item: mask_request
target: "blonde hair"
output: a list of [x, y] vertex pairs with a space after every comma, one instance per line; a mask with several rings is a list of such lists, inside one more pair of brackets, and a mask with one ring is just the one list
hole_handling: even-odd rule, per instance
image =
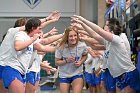
[[71, 31], [75, 31], [77, 34], [77, 39], [76, 46], [79, 40], [79, 34], [77, 30], [76, 32], [76, 28], [75, 30], [72, 26], [69, 26], [69, 27], [65, 29], [64, 34], [61, 41], [59, 45], [59, 47], [64, 48], [64, 45], [67, 44], [68, 44], [68, 39], [70, 30]]

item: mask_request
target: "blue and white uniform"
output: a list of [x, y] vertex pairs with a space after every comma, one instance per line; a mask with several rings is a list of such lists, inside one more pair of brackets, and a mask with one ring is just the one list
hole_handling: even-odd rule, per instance
[[93, 84], [94, 79], [92, 73], [93, 75], [92, 63], [93, 59], [91, 55], [88, 53], [88, 56], [85, 62], [84, 61], [85, 67], [85, 75], [84, 73], [85, 77], [85, 81], [91, 86], [95, 86], [94, 82]]
[[1, 42], [0, 51], [0, 79], [2, 79], [2, 72], [4, 68], [5, 64], [5, 63], [8, 59], [9, 58], [10, 58], [12, 50], [11, 52], [11, 42], [12, 44], [11, 39], [12, 41], [14, 36], [18, 31], [19, 33], [19, 28], [21, 27], [16, 27], [18, 28], [10, 28], [7, 33], [2, 43]]
[[17, 32], [14, 37], [14, 39], [11, 39], [11, 45], [10, 43], [11, 49], [11, 55], [9, 59], [7, 60], [6, 60], [5, 64], [5, 68], [2, 73], [2, 77], [4, 84], [4, 85], [7, 89], [8, 87], [12, 81], [16, 79], [16, 78], [22, 82], [24, 82], [24, 77], [26, 76], [24, 76], [27, 72], [31, 58], [33, 50], [33, 44], [30, 45], [24, 49], [20, 51], [16, 51], [14, 47], [14, 43], [16, 40], [25, 41], [29, 40], [30, 38], [27, 34], [26, 32], [22, 31], [18, 32]]
[[[58, 48], [55, 53], [55, 58], [64, 59], [64, 58], [68, 58], [68, 56], [75, 55], [75, 57], [80, 59], [82, 56], [83, 55], [87, 54], [87, 50], [86, 49], [87, 47], [85, 43], [83, 42], [78, 42], [77, 46], [76, 46], [73, 48], [69, 48], [67, 44], [65, 44], [64, 49], [62, 49]], [[71, 83], [75, 78], [79, 77], [83, 77], [83, 65], [79, 66], [81, 67], [76, 67], [74, 64], [74, 62], [71, 62], [64, 65], [60, 66], [58, 66], [59, 76], [59, 77], [63, 79], [68, 78], [70, 79], [70, 82], [67, 83]]]
[[[113, 34], [113, 38], [112, 42], [109, 42], [105, 40], [104, 43], [105, 46], [108, 50], [107, 66], [107, 69], [108, 67], [110, 74], [114, 77], [112, 78], [117, 78], [117, 87], [121, 89], [126, 88], [124, 87], [129, 86], [134, 89], [138, 91], [140, 88], [139, 76], [138, 72], [136, 68], [131, 61], [130, 54], [129, 54], [125, 45], [125, 43], [123, 39], [119, 36]], [[121, 80], [121, 77], [123, 74], [124, 78], [124, 79]], [[131, 77], [132, 76], [134, 77]]]

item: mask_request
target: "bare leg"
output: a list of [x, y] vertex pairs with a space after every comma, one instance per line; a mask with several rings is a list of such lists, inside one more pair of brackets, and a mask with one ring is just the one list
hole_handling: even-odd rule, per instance
[[70, 84], [66, 83], [60, 83], [60, 92], [63, 93], [70, 93]]
[[14, 79], [8, 88], [10, 92], [11, 93], [25, 93], [25, 87], [23, 83], [17, 79], [15, 79], [15, 81]]
[[72, 85], [73, 93], [82, 93], [83, 87], [83, 79], [82, 78], [79, 78], [75, 79], [72, 83]]
[[126, 87], [122, 90], [120, 91], [123, 93], [135, 93], [137, 92], [133, 89], [129, 87], [131, 86], [128, 86]]
[[35, 85], [35, 92], [33, 93], [38, 93], [38, 91], [39, 81], [37, 81]]
[[96, 93], [96, 87], [94, 86], [89, 86], [89, 93]]
[[126, 87], [125, 88], [121, 90], [118, 88], [116, 88], [116, 93], [135, 93], [137, 92], [128, 86]]
[[8, 89], [5, 89], [3, 83], [2, 79], [0, 79], [0, 93], [8, 93]]
[[101, 91], [99, 92], [103, 93], [107, 93], [107, 91], [105, 87], [104, 81], [101, 81], [100, 86]]

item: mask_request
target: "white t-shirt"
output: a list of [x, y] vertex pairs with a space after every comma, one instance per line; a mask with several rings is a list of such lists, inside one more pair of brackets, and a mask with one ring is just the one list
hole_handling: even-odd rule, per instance
[[129, 55], [131, 56], [130, 44], [125, 33], [121, 33], [120, 37], [122, 38], [125, 44], [126, 48], [126, 50], [127, 50]]
[[[66, 58], [69, 56], [71, 56], [71, 54], [77, 55], [77, 57], [81, 58], [83, 54], [84, 56], [86, 52], [87, 53], [86, 47], [87, 48], [86, 44], [83, 42], [79, 42], [77, 46], [78, 47], [76, 47], [69, 49], [67, 43], [64, 48], [65, 49], [62, 49], [58, 48], [55, 53], [55, 58], [58, 58], [60, 59], [63, 58], [61, 59]], [[80, 75], [83, 74], [83, 65], [79, 66], [81, 67], [76, 67], [73, 62], [69, 62], [71, 63], [64, 64], [66, 65], [58, 66], [59, 76], [61, 78], [67, 78], [72, 77], [76, 75]], [[77, 50], [77, 54], [76, 52]]]
[[14, 43], [16, 40], [25, 41], [29, 40], [31, 38], [27, 35], [28, 34], [22, 31], [18, 32], [17, 32], [14, 37], [14, 39], [10, 42], [12, 42], [11, 45], [12, 49], [11, 47], [11, 57], [9, 59], [8, 61], [7, 59], [6, 66], [9, 66], [13, 68], [18, 70], [20, 73], [24, 75], [25, 74], [26, 74], [28, 69], [32, 54], [33, 50], [33, 44], [30, 45], [26, 48], [20, 51], [16, 51], [14, 47]]
[[37, 54], [37, 50], [34, 50], [34, 52], [32, 56], [34, 56], [34, 59], [31, 61], [33, 61], [31, 65], [32, 66], [29, 66], [28, 72], [33, 71], [31, 72], [36, 72], [36, 73], [40, 72], [40, 64], [42, 59], [41, 59], [39, 54]]
[[2, 43], [1, 42], [0, 51], [0, 65], [5, 66], [6, 59], [7, 61], [8, 59], [11, 55], [11, 44], [14, 38], [14, 36], [18, 31], [19, 33], [19, 28], [21, 27], [16, 27], [18, 28], [10, 28], [7, 33]]
[[125, 43], [124, 43], [123, 39], [119, 36], [113, 34], [113, 38], [112, 42], [109, 42], [105, 40], [104, 44], [105, 46], [108, 50], [107, 55], [108, 53], [107, 62], [107, 68], [108, 68], [110, 72], [113, 77], [117, 77], [123, 74], [123, 73], [132, 71], [136, 68], [135, 67], [131, 61], [130, 55], [129, 54], [127, 50], [126, 49]]
[[[34, 72], [38, 72], [36, 73], [40, 72], [40, 63], [42, 59], [41, 59], [39, 54], [37, 54], [37, 50], [34, 50], [31, 58], [29, 67], [28, 72], [33, 71]], [[37, 39], [33, 44], [35, 44], [41, 41], [41, 39]]]
[[93, 59], [91, 55], [88, 53], [88, 56], [85, 62], [84, 61], [85, 65], [85, 72], [92, 73], [92, 63]]

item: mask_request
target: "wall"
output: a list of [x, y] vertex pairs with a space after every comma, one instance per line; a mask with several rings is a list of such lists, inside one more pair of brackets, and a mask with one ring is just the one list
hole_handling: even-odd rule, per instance
[[104, 16], [106, 8], [105, 0], [98, 0], [98, 25], [102, 27], [104, 26]]
[[[42, 0], [43, 4], [42, 6], [40, 5], [39, 4], [40, 9], [42, 9], [40, 13], [37, 6], [33, 9], [32, 9], [27, 5], [23, 2], [25, 0], [10, 0], [10, 5], [7, 4], [9, 3], [5, 3], [9, 1], [9, 0], [5, 0], [0, 3], [0, 37], [0, 41], [2, 40], [2, 36], [7, 32], [8, 28], [12, 27], [17, 18], [23, 17], [26, 16], [24, 17], [30, 16], [28, 17], [36, 16], [40, 15], [41, 16], [40, 18], [44, 18], [44, 11], [46, 11], [46, 15], [50, 14], [50, 12], [54, 10], [59, 9], [62, 14], [62, 16], [59, 21], [50, 25], [46, 28], [45, 27], [44, 32], [46, 32], [48, 31], [55, 26], [59, 31], [61, 33], [63, 32], [66, 27], [70, 25], [70, 16], [74, 14], [80, 15], [91, 21], [96, 22], [97, 22], [97, 10], [98, 3], [97, 5], [98, 0], [59, 0], [59, 2], [55, 0]], [[38, 13], [34, 13], [35, 11], [34, 9], [38, 10], [36, 12]], [[12, 5], [15, 8], [13, 9], [12, 10]], [[44, 3], [47, 3], [45, 7]], [[22, 15], [20, 14], [24, 14], [24, 16]], [[46, 8], [48, 9], [44, 10]], [[55, 2], [54, 4], [52, 3]], [[46, 7], [50, 7], [48, 8]], [[39, 14], [43, 14], [41, 15]], [[13, 5], [14, 4], [16, 5]]]
[[80, 5], [80, 15], [84, 17], [93, 22], [96, 22], [97, 24], [98, 17], [97, 12], [98, 14], [98, 0], [81, 0]]

